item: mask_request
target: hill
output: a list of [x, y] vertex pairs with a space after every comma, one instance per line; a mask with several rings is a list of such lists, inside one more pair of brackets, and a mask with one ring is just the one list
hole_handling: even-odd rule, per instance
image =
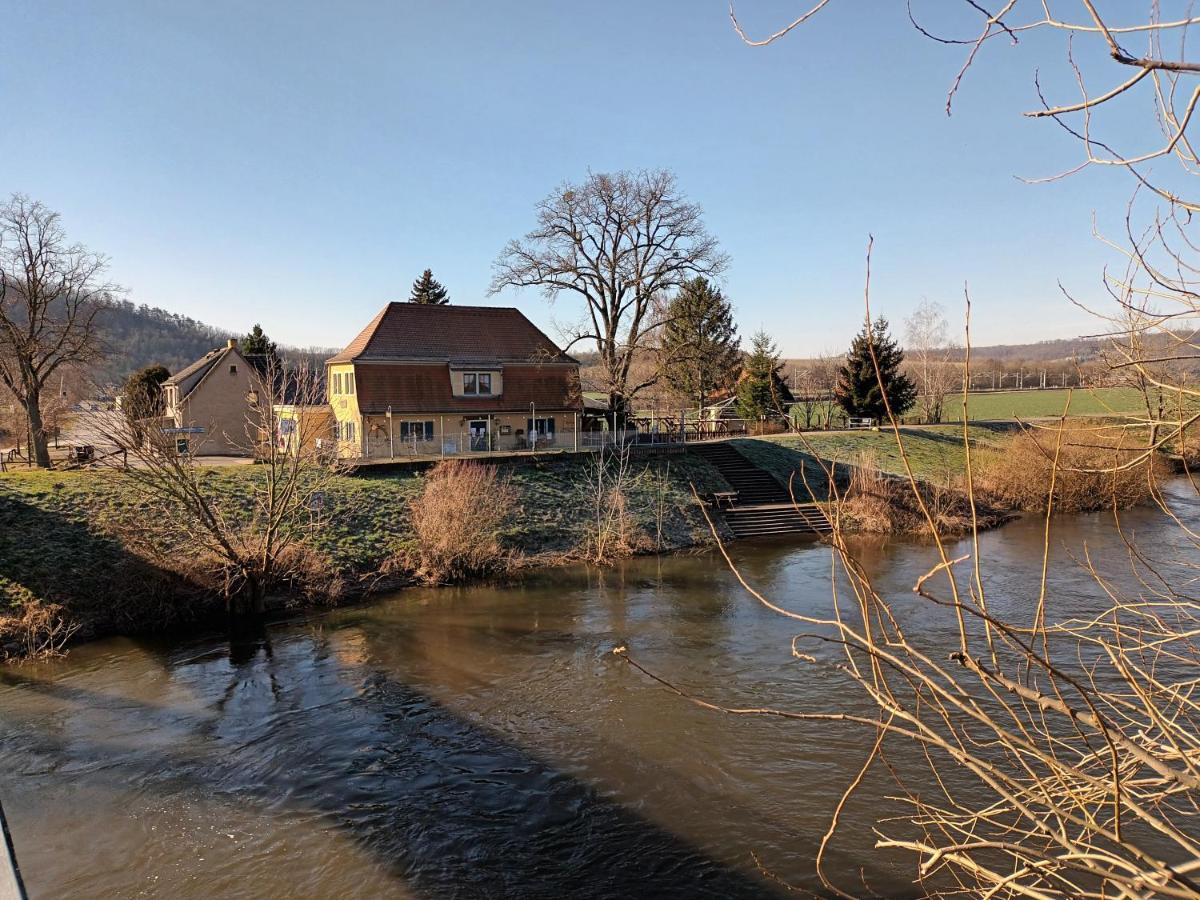
[[[98, 385], [117, 386], [132, 372], [149, 365], [160, 363], [174, 373], [237, 334], [211, 326], [186, 316], [143, 304], [137, 305], [127, 301], [117, 301], [102, 315], [101, 328], [107, 356], [96, 366], [94, 378]], [[337, 351], [330, 348], [294, 348], [280, 347], [280, 353], [291, 360], [303, 360], [319, 368], [324, 359]], [[247, 331], [253, 323], [247, 321]], [[269, 334], [269, 323], [264, 323]]]

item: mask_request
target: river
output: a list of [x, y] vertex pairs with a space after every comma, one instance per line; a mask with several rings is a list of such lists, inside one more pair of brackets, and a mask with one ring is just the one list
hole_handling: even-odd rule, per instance
[[[795, 627], [750, 599], [715, 553], [634, 560], [607, 570], [572, 568], [545, 572], [514, 586], [405, 591], [370, 603], [270, 624], [259, 636], [112, 639], [81, 646], [63, 660], [0, 669], [0, 791], [31, 897], [761, 897], [787, 894], [776, 879], [814, 889], [813, 855], [837, 798], [864, 758], [871, 735], [846, 727], [727, 716], [694, 707], [624, 664], [611, 650], [621, 644], [651, 669], [718, 703], [801, 709], [866, 708], [843, 679], [791, 659], [790, 643]], [[816, 542], [734, 544], [732, 552], [750, 581], [797, 610], [829, 607], [831, 551]], [[830, 857], [831, 872], [890, 897], [911, 893], [911, 860], [882, 856], [869, 849], [889, 783], [873, 775], [844, 814], [847, 826]], [[1052, 615], [1076, 612], [1098, 603], [1093, 581], [1071, 561], [1083, 551], [1119, 570], [1128, 556], [1107, 515], [1058, 519], [1053, 544]], [[1035, 516], [981, 537], [994, 610], [1020, 616], [1035, 597], [1043, 524]], [[883, 592], [896, 596], [901, 615], [936, 642], [945, 615], [912, 595], [910, 586], [934, 558], [930, 546], [904, 540], [863, 540], [856, 549]], [[1162, 512], [1149, 508], [1125, 514], [1124, 525], [1166, 555], [1188, 551]], [[1197, 506], [1177, 489], [1176, 503], [1194, 520]]]

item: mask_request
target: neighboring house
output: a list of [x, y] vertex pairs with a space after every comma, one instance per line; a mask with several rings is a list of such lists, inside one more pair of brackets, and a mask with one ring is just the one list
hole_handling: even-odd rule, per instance
[[179, 447], [195, 454], [249, 456], [254, 454], [261, 429], [262, 411], [271, 400], [264, 392], [259, 360], [251, 361], [239, 351], [236, 339], [229, 339], [225, 347], [214, 350], [170, 377], [163, 384], [166, 427], [178, 429], [196, 429], [190, 433], [178, 433]]
[[578, 362], [563, 352], [516, 308], [433, 305], [390, 302], [348, 346], [326, 362], [326, 385], [334, 413], [339, 456], [377, 458], [406, 455], [574, 446], [582, 406]]

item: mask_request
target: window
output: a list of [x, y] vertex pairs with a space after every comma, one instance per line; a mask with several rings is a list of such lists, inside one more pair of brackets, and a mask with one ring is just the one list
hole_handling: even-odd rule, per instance
[[352, 395], [355, 394], [355, 377], [353, 372], [346, 374], [346, 381], [347, 393]]
[[338, 423], [339, 439], [345, 442], [353, 442], [355, 439], [355, 432], [356, 430], [354, 422], [345, 422], [343, 423]]
[[332, 377], [333, 381], [333, 393], [337, 395], [342, 393], [342, 382], [341, 384], [342, 377], [341, 373], [334, 373]]
[[237, 374], [237, 368], [236, 364], [231, 364], [229, 367], [229, 372], [232, 376]]
[[434, 438], [434, 421], [414, 422], [405, 421], [400, 423], [400, 438], [404, 441], [432, 441]]
[[555, 421], [553, 417], [545, 418], [527, 419], [527, 433], [531, 434], [535, 433], [535, 426], [538, 439], [553, 438], [555, 434]]
[[492, 373], [486, 373], [468, 372], [463, 374], [463, 394], [470, 395], [487, 396], [492, 394]]

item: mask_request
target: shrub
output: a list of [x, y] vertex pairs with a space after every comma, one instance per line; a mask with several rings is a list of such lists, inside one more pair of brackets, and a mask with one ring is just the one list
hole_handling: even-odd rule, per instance
[[79, 629], [79, 625], [68, 619], [62, 606], [37, 600], [29, 600], [10, 615], [0, 615], [0, 662], [15, 659], [37, 659], [61, 655], [65, 645]]
[[412, 520], [417, 546], [415, 553], [417, 574], [431, 583], [448, 583], [477, 575], [503, 571], [512, 564], [511, 555], [500, 545], [499, 532], [509, 517], [517, 497], [507, 478], [502, 477], [495, 467], [462, 460], [441, 462], [431, 470], [422, 493], [412, 504]]
[[[1100, 432], [1088, 429], [1063, 433], [1054, 480], [1054, 509], [1065, 512], [1093, 511], [1112, 507], [1127, 508], [1151, 499], [1153, 481], [1165, 473], [1165, 464], [1157, 455], [1126, 468], [1118, 468], [1135, 460], [1139, 452]], [[1023, 431], [1008, 439], [1001, 447], [980, 459], [977, 471], [976, 486], [979, 493], [988, 500], [1011, 509], [1042, 511], [1046, 510], [1055, 458], [1056, 433]]]

